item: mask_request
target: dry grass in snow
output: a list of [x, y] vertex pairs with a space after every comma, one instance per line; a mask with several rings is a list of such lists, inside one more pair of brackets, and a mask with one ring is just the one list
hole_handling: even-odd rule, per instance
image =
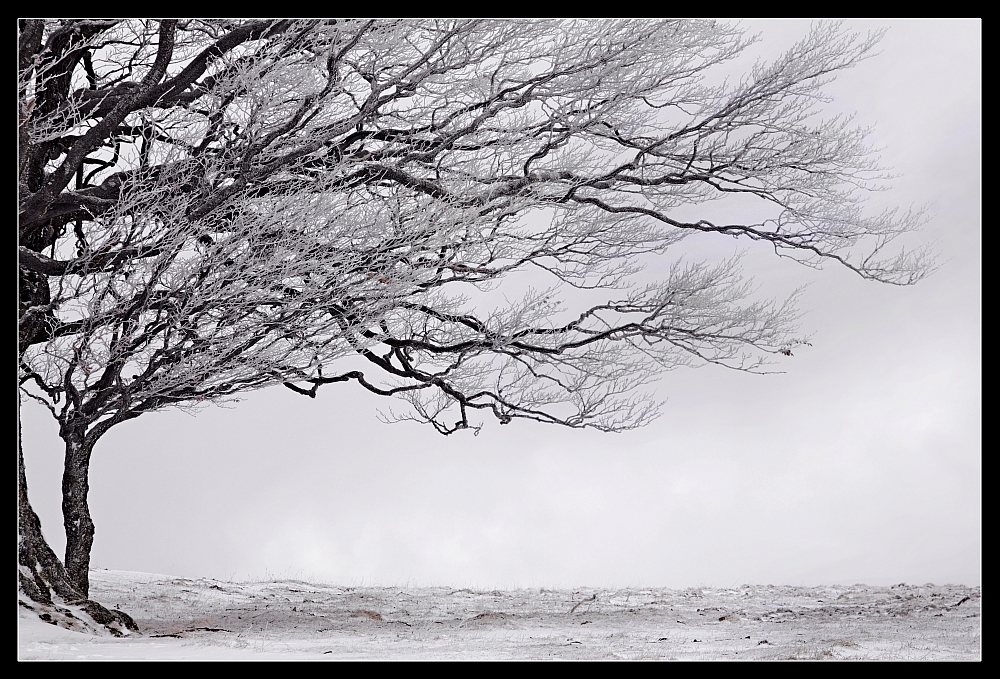
[[142, 633], [125, 638], [90, 636], [46, 624], [25, 608], [19, 608], [19, 658], [23, 660], [66, 659], [253, 659], [311, 660], [330, 659], [592, 659], [783, 660], [788, 659], [981, 660], [980, 587], [926, 585], [797, 587], [779, 586], [747, 586], [731, 589], [616, 589], [478, 591], [444, 588], [337, 587], [290, 580], [241, 583], [102, 570], [91, 572], [91, 597], [132, 614]]

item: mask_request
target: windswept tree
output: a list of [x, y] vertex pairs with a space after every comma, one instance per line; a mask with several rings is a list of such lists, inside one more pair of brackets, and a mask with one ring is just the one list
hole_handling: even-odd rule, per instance
[[[19, 348], [21, 393], [50, 409], [66, 447], [62, 504], [67, 545], [62, 563], [47, 546], [28, 498], [20, 453], [20, 588], [37, 605], [86, 600], [94, 527], [87, 504], [89, 462], [97, 440], [116, 424], [165, 407], [191, 407], [278, 383], [312, 397], [321, 385], [345, 381], [407, 402], [397, 418], [427, 422], [444, 434], [479, 428], [483, 416], [621, 431], [650, 421], [658, 406], [637, 390], [666, 369], [707, 362], [753, 372], [797, 346], [794, 304], [756, 299], [736, 260], [686, 263], [674, 254], [689, 235], [703, 233], [760, 241], [810, 267], [831, 261], [876, 282], [911, 285], [929, 270], [925, 252], [888, 251], [894, 238], [919, 226], [919, 214], [865, 212], [864, 196], [884, 179], [862, 130], [816, 113], [824, 83], [869, 55], [879, 36], [846, 35], [835, 24], [820, 24], [782, 57], [734, 81], [716, 76], [754, 40], [732, 26], [700, 21], [266, 21], [32, 20], [19, 23]], [[706, 202], [735, 200], [747, 218], [720, 222]], [[646, 265], [663, 261], [662, 275], [650, 278]]]

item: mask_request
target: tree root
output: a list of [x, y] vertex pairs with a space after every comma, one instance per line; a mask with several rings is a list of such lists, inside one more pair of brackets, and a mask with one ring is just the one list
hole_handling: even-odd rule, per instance
[[109, 634], [116, 637], [124, 637], [140, 631], [138, 626], [128, 613], [117, 610], [112, 610], [95, 601], [87, 599], [72, 601], [64, 601], [57, 595], [48, 600], [37, 601], [27, 596], [22, 588], [18, 601], [19, 606], [28, 610], [37, 615], [44, 622], [73, 631], [101, 635]]

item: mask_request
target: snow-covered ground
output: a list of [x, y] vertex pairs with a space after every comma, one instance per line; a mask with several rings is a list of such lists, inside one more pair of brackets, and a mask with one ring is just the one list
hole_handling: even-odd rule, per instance
[[125, 638], [86, 635], [50, 625], [19, 605], [19, 658], [23, 660], [72, 659], [255, 659], [308, 660], [331, 659], [778, 659], [981, 660], [981, 592], [979, 587], [925, 585], [797, 587], [779, 586], [745, 586], [733, 589], [617, 589], [476, 591], [445, 588], [341, 587], [290, 580], [240, 583], [117, 571], [92, 571], [91, 598], [131, 614], [142, 632]]

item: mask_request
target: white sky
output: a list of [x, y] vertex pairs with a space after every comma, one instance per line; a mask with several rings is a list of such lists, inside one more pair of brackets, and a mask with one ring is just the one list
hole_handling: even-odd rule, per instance
[[[176, 410], [150, 414], [112, 429], [96, 446], [91, 473], [91, 508], [97, 528], [93, 558], [96, 567], [218, 578], [283, 576], [350, 584], [442, 584], [485, 587], [729, 586], [745, 583], [804, 584], [981, 583], [981, 21], [853, 22], [861, 30], [890, 26], [878, 56], [843, 74], [829, 88], [832, 112], [856, 112], [859, 125], [877, 124], [873, 138], [885, 162], [901, 175], [873, 205], [931, 204], [932, 219], [914, 243], [935, 240], [942, 264], [940, 271], [911, 289], [869, 283], [832, 265], [817, 273], [751, 248], [745, 263], [767, 292], [780, 295], [804, 283], [802, 329], [813, 342], [779, 365], [784, 374], [756, 376], [710, 367], [669, 372], [657, 386], [657, 397], [669, 399], [661, 418], [642, 430], [616, 435], [519, 422], [446, 438], [416, 424], [381, 425], [376, 410], [395, 404], [348, 385], [329, 385], [312, 401], [279, 387], [248, 395], [233, 409], [210, 408], [193, 417]], [[47, 538], [58, 552], [64, 547], [59, 506], [62, 448], [54, 423], [41, 408], [27, 403], [22, 410], [29, 491]], [[774, 54], [806, 32], [807, 21], [745, 22], [764, 37], [763, 53]]]

